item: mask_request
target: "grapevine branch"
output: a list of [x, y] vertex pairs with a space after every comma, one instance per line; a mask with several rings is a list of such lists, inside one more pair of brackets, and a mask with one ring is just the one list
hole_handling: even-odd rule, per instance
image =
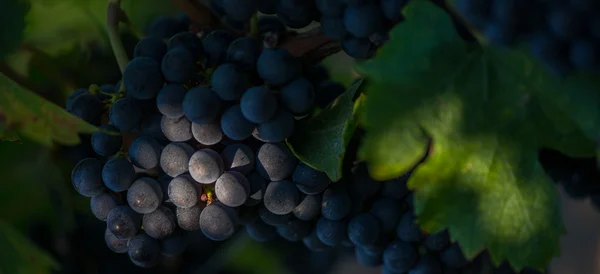
[[[324, 35], [320, 27], [316, 27], [305, 32], [289, 36], [279, 45], [286, 49], [293, 55], [299, 57], [303, 57], [306, 62], [315, 63], [332, 54], [339, 52], [341, 49], [339, 42], [332, 40]], [[171, 0], [175, 6], [187, 14], [190, 19], [195, 23], [204, 27], [215, 26], [229, 30], [230, 28], [220, 22], [219, 18], [207, 7], [198, 1], [194, 0]]]
[[129, 58], [124, 47], [118, 32], [119, 23], [123, 22], [127, 23], [129, 21], [125, 13], [120, 6], [120, 0], [109, 0], [107, 11], [107, 21], [108, 33], [111, 46], [116, 59], [122, 74], [126, 66], [129, 61]]

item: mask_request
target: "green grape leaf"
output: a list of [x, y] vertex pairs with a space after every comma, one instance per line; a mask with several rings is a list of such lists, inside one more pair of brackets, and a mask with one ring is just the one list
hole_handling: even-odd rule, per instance
[[355, 116], [357, 109], [363, 101], [361, 96], [356, 101], [354, 98], [363, 81], [361, 78], [352, 83], [348, 89], [331, 105], [314, 116], [309, 118], [298, 121], [293, 135], [287, 139], [287, 144], [295, 155], [304, 163], [320, 171], [325, 172], [332, 181], [338, 181], [342, 176], [342, 168], [343, 160], [346, 148], [357, 126], [357, 120]]
[[367, 96], [361, 121], [367, 133], [358, 155], [368, 161], [370, 174], [376, 180], [386, 180], [400, 176], [412, 168], [427, 154], [426, 160], [419, 165], [409, 180], [409, 187], [415, 191], [415, 211], [424, 229], [433, 232], [449, 229], [452, 239], [460, 242], [467, 257], [471, 258], [487, 247], [495, 264], [507, 260], [518, 270], [526, 266], [543, 269], [551, 259], [559, 253], [559, 238], [564, 232], [557, 191], [538, 161], [537, 152], [541, 146], [557, 149], [569, 155], [592, 156], [595, 152], [595, 142], [600, 136], [600, 86], [597, 79], [581, 74], [563, 78], [552, 76], [524, 50], [512, 50], [468, 44], [459, 38], [448, 15], [428, 1], [411, 1], [404, 11], [406, 21], [392, 29], [391, 39], [380, 51], [378, 56], [360, 66], [361, 73], [368, 81], [364, 91]]
[[38, 247], [17, 230], [8, 223], [0, 219], [0, 273], [23, 274], [27, 274], [34, 273], [39, 274], [52, 273], [60, 268], [58, 264], [47, 252]]
[[45, 145], [51, 146], [55, 142], [66, 145], [77, 145], [80, 141], [78, 133], [92, 133], [98, 130], [97, 128], [78, 118], [70, 114], [64, 109], [49, 102], [34, 93], [23, 88], [5, 76], [0, 74], [0, 124], [3, 131], [7, 131], [18, 134], [23, 137]]

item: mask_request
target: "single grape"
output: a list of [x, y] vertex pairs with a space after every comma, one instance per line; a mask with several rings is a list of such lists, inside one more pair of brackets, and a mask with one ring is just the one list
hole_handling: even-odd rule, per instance
[[280, 0], [279, 4], [277, 8], [277, 15], [279, 19], [286, 25], [291, 28], [297, 29], [306, 27], [314, 20], [318, 19], [319, 13], [315, 5], [314, 1], [294, 0]]
[[136, 139], [131, 143], [129, 151], [129, 156], [132, 163], [136, 166], [142, 169], [152, 169], [158, 166], [160, 162], [160, 157], [162, 148], [160, 144], [154, 139], [150, 137], [146, 136], [141, 136]]
[[266, 223], [259, 218], [256, 218], [250, 223], [245, 226], [247, 232], [250, 237], [254, 240], [258, 242], [265, 242], [270, 241], [276, 239], [278, 235], [276, 228]]
[[454, 244], [440, 252], [440, 260], [446, 265], [448, 265], [455, 268], [459, 268], [463, 267], [469, 263], [469, 262], [465, 257], [460, 246], [458, 244]]
[[172, 84], [168, 84], [163, 87], [159, 92], [156, 99], [157, 108], [161, 113], [171, 119], [175, 119], [180, 118], [184, 116], [183, 107], [183, 101], [187, 91], [184, 86], [180, 85]]
[[152, 212], [158, 208], [161, 204], [163, 200], [163, 193], [160, 184], [155, 180], [149, 177], [143, 177], [136, 180], [129, 188], [127, 192], [127, 200], [130, 207], [135, 211], [139, 213], [146, 214]]
[[100, 121], [103, 111], [103, 107], [102, 103], [98, 97], [88, 93], [83, 93], [73, 99], [69, 111], [70, 113], [93, 125], [99, 125]]
[[109, 112], [109, 117], [111, 124], [117, 128], [121, 131], [130, 131], [136, 129], [142, 120], [142, 111], [139, 105], [131, 98], [127, 97], [118, 100], [111, 105]]
[[342, 40], [342, 47], [345, 53], [351, 57], [358, 59], [364, 59], [369, 58], [372, 54], [372, 44], [370, 40], [366, 38], [361, 38], [355, 37], [351, 35], [346, 35]]
[[219, 65], [213, 73], [211, 77], [211, 88], [222, 100], [229, 101], [239, 100], [246, 89], [246, 81], [245, 76], [241, 70], [236, 65], [229, 63]]
[[409, 193], [408, 187], [407, 187], [406, 183], [410, 174], [407, 174], [400, 177], [391, 180], [385, 181], [381, 183], [381, 196], [392, 198], [400, 201], [406, 197]]
[[195, 182], [191, 176], [187, 174], [183, 174], [175, 178], [173, 178], [168, 187], [168, 192], [169, 200], [175, 205], [180, 208], [190, 208], [197, 204], [202, 194], [202, 188]]
[[396, 234], [398, 238], [406, 242], [418, 242], [422, 239], [423, 235], [417, 223], [416, 222], [415, 217], [411, 209], [403, 214], [397, 226], [396, 230]]
[[268, 121], [258, 124], [256, 128], [256, 133], [255, 137], [264, 142], [281, 142], [291, 136], [294, 130], [295, 120], [292, 114], [283, 107], [279, 107], [273, 116]]
[[378, 240], [380, 235], [381, 229], [379, 222], [375, 216], [369, 213], [361, 213], [351, 219], [348, 225], [348, 236], [350, 241], [356, 245], [360, 246], [374, 244]]
[[162, 255], [169, 257], [173, 257], [178, 255], [184, 252], [188, 244], [188, 240], [187, 233], [183, 230], [179, 229], [175, 229], [173, 233], [160, 240], [160, 246]]
[[168, 39], [172, 36], [181, 31], [181, 26], [177, 19], [169, 16], [159, 16], [150, 24], [147, 30], [147, 35], [162, 39]]
[[121, 148], [123, 141], [118, 129], [111, 125], [105, 124], [100, 127], [101, 131], [94, 132], [91, 136], [91, 144], [94, 150], [98, 155], [107, 157], [116, 154]]
[[221, 118], [221, 128], [225, 136], [233, 140], [239, 141], [244, 140], [251, 136], [254, 130], [255, 126], [251, 122], [246, 119], [242, 113], [240, 105], [233, 105], [225, 110]]
[[205, 87], [198, 86], [190, 89], [184, 98], [183, 103], [183, 110], [186, 117], [191, 121], [199, 124], [210, 123], [216, 119], [221, 109], [221, 101], [218, 95], [213, 91]]
[[93, 214], [96, 218], [102, 221], [106, 221], [109, 213], [114, 208], [122, 204], [119, 199], [114, 193], [110, 192], [104, 192], [91, 198], [90, 203], [90, 207]]
[[195, 231], [200, 229], [200, 224], [199, 222], [201, 213], [206, 206], [202, 203], [196, 203], [194, 206], [185, 208], [181, 207], [176, 207], [176, 213], [177, 223], [179, 227], [187, 231]]
[[298, 205], [294, 208], [293, 213], [295, 217], [301, 220], [309, 221], [317, 218], [321, 211], [321, 199], [322, 199], [321, 195], [305, 195], [301, 200]]
[[184, 117], [176, 119], [171, 119], [165, 116], [163, 116], [161, 120], [161, 130], [167, 139], [173, 142], [184, 142], [190, 140], [193, 136], [191, 130], [191, 122]]
[[369, 252], [366, 248], [362, 247], [358, 247], [356, 248], [355, 249], [355, 255], [358, 262], [360, 264], [364, 266], [371, 267], [377, 267], [381, 265], [382, 263], [382, 253], [375, 253]]
[[160, 167], [165, 173], [171, 177], [176, 177], [187, 172], [188, 170], [189, 161], [191, 157], [195, 151], [193, 147], [188, 144], [184, 143], [171, 143], [166, 146], [163, 149], [160, 160]]
[[268, 84], [278, 86], [288, 83], [300, 74], [300, 65], [297, 59], [284, 49], [265, 49], [258, 58], [257, 65], [257, 70], [261, 78], [263, 78]]
[[73, 103], [75, 99], [81, 95], [86, 94], [88, 94], [88, 89], [86, 88], [79, 88], [81, 89], [77, 89], [72, 92], [67, 99], [65, 105], [65, 109], [70, 112], [72, 109]]
[[92, 197], [100, 194], [106, 189], [102, 179], [102, 162], [96, 159], [92, 158], [85, 158], [78, 162], [73, 169], [71, 175], [72, 182], [73, 186], [78, 193], [83, 196], [88, 197]]
[[234, 235], [239, 220], [237, 214], [233, 209], [218, 202], [214, 202], [207, 206], [202, 212], [200, 216], [200, 229], [206, 237], [214, 241], [223, 241], [228, 239]]
[[138, 99], [150, 99], [154, 98], [160, 89], [164, 85], [164, 81], [159, 62], [158, 62], [151, 58], [147, 57], [137, 57], [130, 61], [125, 68], [123, 75], [125, 88], [129, 96]]
[[137, 266], [147, 268], [153, 267], [159, 263], [161, 253], [159, 241], [144, 233], [143, 232], [137, 235], [136, 235], [129, 240], [128, 245], [128, 254], [132, 262]]
[[297, 163], [297, 159], [284, 143], [264, 143], [258, 150], [256, 154], [256, 171], [264, 178], [271, 181], [278, 181], [283, 180], [291, 176], [293, 173]]
[[203, 55], [203, 51], [202, 42], [196, 34], [187, 31], [181, 32], [174, 35], [169, 39], [168, 44], [168, 51], [177, 48], [183, 48], [189, 51], [192, 55], [192, 61], [196, 61]]
[[168, 208], [164, 206], [160, 206], [155, 210], [151, 212], [144, 215], [142, 222], [144, 230], [150, 237], [157, 239], [162, 239], [169, 236], [175, 231], [176, 227], [176, 218], [174, 213]]
[[154, 138], [162, 144], [168, 141], [168, 140], [162, 132], [161, 125], [161, 121], [163, 116], [157, 113], [145, 117], [142, 121], [140, 128], [140, 135], [148, 136]]
[[136, 235], [140, 230], [142, 223], [142, 215], [136, 212], [128, 206], [117, 206], [111, 210], [107, 218], [107, 227], [114, 236], [119, 239], [128, 239]]
[[121, 192], [127, 190], [131, 185], [134, 181], [136, 176], [134, 166], [128, 161], [122, 158], [113, 158], [106, 162], [102, 170], [102, 179], [107, 187], [111, 190], [117, 192]]
[[246, 201], [249, 196], [250, 189], [250, 185], [248, 179], [242, 174], [238, 172], [234, 171], [227, 171], [220, 176], [217, 180], [215, 184], [215, 194], [218, 200], [225, 205], [231, 207], [237, 207], [243, 205]]
[[324, 191], [322, 201], [322, 209], [321, 213], [323, 217], [332, 220], [341, 220], [349, 214], [352, 207], [352, 203], [351, 199], [343, 185], [338, 184], [334, 184]]
[[268, 184], [263, 198], [265, 207], [270, 211], [275, 214], [280, 215], [284, 215], [293, 212], [294, 208], [297, 206], [300, 201], [299, 194], [295, 186], [291, 181], [285, 180], [275, 181]]
[[313, 230], [310, 235], [302, 239], [304, 244], [310, 251], [315, 252], [321, 252], [327, 250], [328, 246], [321, 242], [321, 241], [318, 237], [316, 230]]
[[375, 201], [374, 201], [369, 212], [375, 216], [379, 221], [381, 225], [381, 229], [383, 233], [388, 233], [394, 230], [401, 217], [402, 213], [399, 209], [401, 206], [400, 202], [394, 199], [388, 198], [381, 198]]
[[367, 3], [367, 4], [355, 6], [349, 6], [344, 13], [344, 25], [348, 32], [354, 36], [360, 38], [367, 38], [371, 35], [382, 30], [383, 28], [383, 21], [384, 15], [379, 5], [375, 3]]
[[326, 189], [330, 185], [331, 181], [327, 175], [323, 172], [318, 171], [310, 167], [303, 163], [299, 163], [295, 168], [292, 175], [292, 179], [297, 185], [300, 191], [306, 194], [316, 194], [320, 193]]
[[255, 123], [261, 123], [266, 122], [274, 116], [277, 110], [278, 105], [277, 102], [277, 98], [264, 86], [258, 86], [249, 89], [242, 95], [240, 103], [241, 110], [245, 118], [249, 121]]
[[285, 224], [277, 226], [276, 229], [279, 235], [288, 241], [294, 242], [301, 241], [305, 237], [309, 236], [311, 232], [311, 223], [306, 221], [294, 219]]
[[154, 36], [148, 36], [141, 39], [137, 44], [134, 49], [134, 57], [147, 57], [151, 58], [157, 62], [161, 62], [163, 58], [167, 51], [167, 46], [165, 42], [161, 38]]
[[256, 11], [259, 1], [265, 1], [263, 0], [222, 0], [221, 3], [223, 9], [228, 18], [241, 22], [248, 21]]
[[337, 221], [327, 219], [327, 218], [322, 217], [317, 221], [316, 228], [317, 236], [325, 245], [332, 246], [336, 246], [340, 244], [344, 238], [344, 236], [347, 232], [347, 223], [343, 221]]
[[127, 250], [127, 245], [128, 239], [120, 239], [115, 236], [108, 228], [107, 229], [106, 227], [104, 236], [105, 242], [108, 248], [112, 251], [116, 253], [126, 253], [128, 249]]
[[291, 213], [282, 215], [279, 215], [272, 212], [265, 207], [261, 207], [258, 212], [259, 214], [260, 219], [266, 223], [272, 226], [282, 225], [286, 223], [294, 217]]
[[304, 115], [310, 112], [314, 106], [315, 95], [314, 88], [310, 82], [304, 78], [300, 77], [302, 78], [298, 78], [284, 86], [280, 90], [280, 96], [282, 104], [287, 110], [296, 115]]
[[196, 141], [203, 145], [210, 146], [217, 144], [223, 140], [223, 132], [220, 123], [216, 122], [209, 123], [204, 123], [200, 124], [196, 123], [192, 123], [192, 133]]
[[411, 244], [404, 242], [400, 240], [396, 240], [388, 245], [384, 252], [383, 257], [384, 265], [391, 270], [396, 271], [402, 273], [407, 271], [417, 262], [418, 258], [418, 253]]
[[221, 151], [221, 156], [223, 160], [226, 170], [230, 170], [239, 172], [243, 174], [247, 174], [253, 170], [255, 166], [255, 155], [251, 148], [246, 145], [241, 143], [236, 144], [228, 145]]
[[196, 64], [194, 60], [193, 55], [186, 49], [182, 47], [177, 47], [168, 51], [163, 58], [161, 65], [161, 69], [162, 73], [167, 81], [171, 83], [182, 84], [187, 82], [191, 80], [194, 76], [196, 72]]
[[248, 71], [252, 70], [256, 68], [256, 64], [260, 55], [261, 51], [259, 43], [254, 38], [250, 37], [242, 37], [233, 41], [229, 46], [226, 53], [227, 61], [232, 63], [244, 71]]
[[[209, 33], [202, 41], [202, 43], [206, 57], [208, 63], [212, 65], [217, 65], [221, 64], [226, 61], [227, 55], [227, 49], [232, 42], [236, 38], [227, 31], [223, 30], [216, 30]], [[251, 2], [256, 0], [241, 0], [244, 2]]]
[[424, 240], [424, 246], [430, 250], [435, 251], [440, 251], [447, 247], [450, 243], [450, 239], [449, 235], [447, 231], [443, 231], [438, 233], [428, 235]]

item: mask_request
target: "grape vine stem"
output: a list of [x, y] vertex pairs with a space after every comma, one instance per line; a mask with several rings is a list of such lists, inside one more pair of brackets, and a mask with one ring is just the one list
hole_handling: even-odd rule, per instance
[[108, 0], [107, 16], [107, 20], [108, 34], [111, 46], [117, 62], [120, 69], [121, 73], [123, 73], [128, 62], [129, 62], [129, 58], [124, 47], [118, 32], [119, 22], [127, 22], [129, 21], [125, 13], [120, 6], [121, 0]]

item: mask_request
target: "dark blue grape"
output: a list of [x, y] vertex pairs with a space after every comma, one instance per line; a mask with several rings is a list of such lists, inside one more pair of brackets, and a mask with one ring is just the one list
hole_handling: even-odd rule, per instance
[[201, 230], [206, 237], [214, 241], [223, 241], [228, 239], [233, 236], [239, 221], [237, 214], [234, 210], [218, 202], [214, 202], [207, 206], [202, 212], [200, 216], [200, 226]]
[[455, 268], [459, 268], [464, 266], [468, 264], [469, 262], [465, 257], [462, 251], [460, 246], [458, 244], [454, 244], [440, 252], [440, 260], [446, 265], [448, 265]]
[[268, 84], [277, 86], [286, 84], [300, 74], [300, 65], [297, 59], [284, 49], [264, 49], [257, 62], [257, 71], [261, 78], [265, 80]]
[[160, 246], [162, 255], [169, 257], [173, 257], [178, 255], [184, 252], [186, 248], [188, 243], [188, 239], [187, 234], [184, 230], [178, 229], [176, 228], [173, 233], [160, 240]]
[[367, 38], [371, 35], [382, 30], [383, 28], [383, 20], [384, 16], [380, 6], [375, 3], [367, 3], [367, 4], [356, 6], [349, 6], [344, 13], [344, 25], [349, 33], [358, 38]]
[[504, 24], [497, 22], [489, 22], [483, 31], [487, 39], [492, 43], [497, 45], [506, 46], [513, 44], [516, 40], [516, 29], [512, 26]]
[[[98, 155], [107, 157], [116, 154], [121, 148], [123, 142], [122, 137], [118, 131], [118, 129], [111, 125], [105, 124], [100, 127], [101, 130], [107, 131], [108, 132], [98, 131], [91, 135], [91, 144], [94, 150]], [[114, 134], [108, 134], [112, 132]]]
[[107, 218], [107, 227], [114, 236], [118, 239], [128, 239], [136, 235], [140, 230], [142, 223], [142, 215], [136, 212], [128, 206], [117, 206], [111, 210]]
[[195, 205], [187, 208], [179, 207], [176, 208], [176, 215], [178, 226], [183, 229], [187, 231], [195, 231], [200, 229], [200, 225], [199, 223], [201, 211], [206, 207], [203, 203], [196, 203]]
[[318, 107], [324, 108], [331, 104], [333, 101], [345, 92], [345, 88], [342, 84], [332, 81], [322, 81], [319, 85], [315, 87], [315, 102]]
[[384, 265], [391, 270], [396, 271], [402, 273], [407, 271], [417, 262], [418, 258], [418, 253], [411, 244], [404, 242], [400, 240], [396, 240], [388, 245], [384, 252], [383, 257]]
[[277, 8], [277, 15], [280, 20], [286, 25], [291, 28], [297, 29], [306, 27], [314, 20], [318, 19], [319, 13], [313, 1], [295, 0], [280, 0], [279, 4]]
[[206, 123], [202, 124], [192, 123], [192, 132], [193, 136], [200, 144], [209, 146], [217, 144], [223, 139], [223, 132], [220, 123], [214, 122]]
[[249, 173], [254, 170], [255, 164], [255, 155], [251, 148], [244, 144], [238, 143], [226, 146], [221, 152], [221, 156], [223, 160], [226, 170], [236, 171], [245, 175]]
[[247, 179], [249, 180], [250, 186], [250, 196], [247, 202], [248, 205], [248, 202], [252, 203], [251, 200], [256, 201], [262, 201], [266, 188], [267, 182], [261, 175], [254, 171], [247, 175]]
[[415, 217], [413, 212], [409, 210], [402, 215], [400, 220], [396, 228], [396, 234], [398, 238], [406, 242], [418, 242], [424, 237], [420, 229], [420, 228], [416, 222]]
[[149, 177], [143, 177], [136, 180], [129, 188], [127, 192], [127, 200], [130, 207], [135, 211], [139, 213], [146, 214], [152, 212], [158, 208], [161, 204], [163, 200], [163, 194], [162, 189], [159, 183], [155, 180]]
[[175, 205], [180, 208], [190, 208], [197, 204], [202, 194], [202, 188], [195, 182], [191, 176], [187, 174], [184, 174], [177, 177], [173, 178], [168, 187], [168, 192], [169, 200]]
[[128, 254], [132, 262], [137, 266], [147, 268], [153, 267], [159, 263], [161, 253], [159, 241], [144, 233], [143, 232], [131, 238], [128, 243]]
[[87, 94], [88, 93], [88, 89], [86, 88], [81, 88], [72, 92], [67, 99], [65, 104], [65, 108], [67, 111], [71, 111], [73, 104], [74, 100], [78, 97], [83, 94]]
[[302, 239], [304, 244], [310, 251], [315, 252], [320, 252], [324, 251], [329, 247], [322, 243], [321, 241], [318, 237], [316, 230], [313, 230], [310, 235]]
[[265, 242], [276, 239], [278, 235], [276, 229], [272, 226], [266, 223], [259, 218], [257, 218], [250, 223], [245, 226], [247, 232], [250, 237], [254, 240], [260, 242]]
[[421, 257], [418, 262], [413, 268], [408, 271], [408, 274], [443, 274], [442, 266], [436, 255], [432, 253], [429, 253], [422, 256]]
[[233, 41], [229, 46], [226, 53], [227, 61], [232, 63], [236, 65], [240, 68], [245, 71], [249, 71], [255, 69], [258, 58], [260, 56], [261, 50], [259, 43], [254, 38], [248, 37], [242, 37]]
[[406, 184], [410, 174], [406, 174], [402, 176], [391, 180], [385, 181], [381, 183], [381, 196], [392, 198], [398, 200], [402, 200], [410, 193]]
[[127, 245], [128, 239], [120, 239], [115, 236], [107, 227], [105, 231], [104, 239], [107, 246], [110, 250], [116, 253], [126, 253], [127, 251]]
[[292, 113], [296, 115], [304, 115], [310, 112], [314, 106], [315, 102], [315, 95], [314, 88], [310, 82], [304, 78], [300, 77], [282, 87], [280, 90], [280, 95], [281, 101], [283, 106]]
[[110, 192], [104, 192], [100, 194], [93, 197], [90, 202], [90, 207], [92, 212], [95, 217], [102, 221], [106, 221], [107, 217], [111, 210], [121, 204], [118, 197], [114, 193]]
[[180, 118], [184, 116], [183, 107], [183, 101], [187, 91], [182, 85], [168, 84], [163, 87], [159, 92], [156, 99], [157, 108], [161, 113], [171, 119], [175, 119]]
[[131, 98], [123, 98], [118, 100], [112, 104], [109, 113], [109, 117], [111, 124], [121, 131], [129, 131], [133, 130], [138, 127], [142, 120], [142, 113], [140, 108], [138, 104]]
[[322, 205], [322, 216], [328, 219], [333, 220], [341, 220], [349, 214], [352, 207], [352, 202], [346, 190], [343, 185], [337, 184], [332, 184], [329, 188], [325, 190], [323, 194]]
[[162, 39], [168, 39], [172, 36], [181, 31], [181, 26], [177, 19], [169, 16], [160, 16], [153, 21], [148, 28], [147, 32], [148, 36], [153, 36]]
[[547, 14], [547, 23], [550, 29], [555, 36], [561, 39], [568, 40], [574, 39], [581, 35], [585, 28], [585, 21], [580, 19], [581, 15], [574, 11], [564, 7], [560, 7], [562, 8], [554, 10]]
[[251, 136], [255, 128], [254, 124], [247, 120], [242, 113], [240, 105], [234, 105], [225, 110], [221, 118], [221, 127], [224, 135], [233, 140], [241, 141], [246, 139]]
[[350, 241], [356, 245], [360, 246], [374, 244], [378, 240], [380, 235], [381, 229], [379, 222], [375, 216], [369, 213], [361, 213], [351, 219], [348, 225], [348, 236]]
[[122, 158], [114, 158], [107, 161], [102, 170], [102, 179], [107, 187], [111, 190], [117, 192], [121, 192], [127, 190], [134, 181], [136, 176], [134, 168], [132, 164], [128, 161]]
[[127, 94], [132, 97], [138, 99], [153, 99], [164, 84], [164, 80], [161, 71], [161, 67], [160, 63], [149, 57], [137, 57], [130, 61], [127, 65], [123, 73], [124, 83]]
[[193, 147], [188, 144], [184, 143], [170, 143], [163, 148], [160, 158], [160, 167], [165, 173], [171, 177], [176, 177], [187, 172], [190, 158], [194, 154], [195, 150]]
[[346, 8], [344, 3], [340, 0], [315, 0], [316, 7], [323, 16], [334, 17], [340, 17], [342, 16], [345, 9]]
[[321, 216], [317, 222], [316, 226], [316, 230], [318, 238], [326, 245], [331, 246], [336, 246], [340, 244], [344, 238], [344, 236], [347, 232], [347, 223], [343, 221], [335, 220], [330, 220]]
[[342, 47], [345, 53], [351, 57], [358, 59], [362, 59], [369, 58], [372, 54], [371, 50], [372, 48], [372, 44], [370, 40], [365, 38], [359, 38], [349, 35], [347, 35], [342, 41]]
[[256, 128], [256, 133], [255, 137], [260, 140], [264, 142], [282, 142], [293, 134], [295, 122], [293, 115], [283, 107], [279, 107], [273, 116], [268, 121], [258, 124]]
[[133, 141], [129, 149], [129, 154], [131, 162], [136, 166], [142, 169], [150, 169], [154, 168], [158, 166], [160, 162], [161, 146], [156, 140], [151, 137], [145, 136], [141, 136]]
[[565, 44], [560, 42], [549, 34], [539, 34], [535, 36], [528, 42], [533, 55], [542, 61], [550, 71], [556, 75], [561, 76], [567, 74], [571, 67], [568, 61], [568, 54], [565, 54]]
[[103, 105], [98, 97], [88, 93], [83, 93], [73, 99], [70, 108], [69, 112], [74, 115], [91, 124], [95, 125], [99, 125], [103, 111]]
[[271, 181], [278, 181], [283, 180], [291, 176], [297, 164], [297, 159], [284, 143], [264, 143], [258, 150], [256, 154], [256, 171], [264, 178]]
[[306, 194], [316, 194], [320, 193], [326, 189], [330, 185], [331, 181], [325, 173], [316, 170], [310, 167], [303, 163], [299, 163], [296, 167], [292, 175], [292, 180], [296, 183], [299, 190]]
[[220, 155], [215, 151], [211, 149], [202, 149], [195, 152], [190, 159], [189, 164], [189, 171], [190, 175], [194, 178], [194, 180], [202, 184], [209, 184], [213, 183], [223, 174], [224, 170], [224, 164], [222, 159]]
[[377, 217], [381, 225], [381, 229], [384, 233], [388, 233], [394, 230], [401, 217], [402, 212], [398, 209], [402, 207], [401, 206], [400, 202], [394, 199], [390, 198], [380, 198], [373, 203], [370, 210], [370, 213]]
[[192, 55], [192, 61], [196, 61], [203, 55], [203, 51], [202, 42], [195, 33], [187, 32], [181, 32], [171, 37], [168, 42], [168, 51], [177, 48], [184, 48], [188, 50]]
[[306, 221], [300, 220], [292, 220], [285, 224], [277, 226], [276, 229], [280, 236], [288, 241], [295, 242], [302, 240], [305, 237], [309, 236], [311, 232], [311, 223]]
[[191, 121], [198, 124], [210, 123], [216, 119], [221, 109], [221, 101], [218, 95], [213, 91], [205, 87], [198, 86], [189, 90], [183, 101], [183, 110], [186, 117]]
[[164, 115], [161, 120], [161, 130], [165, 137], [169, 140], [173, 142], [184, 142], [190, 140], [193, 136], [191, 130], [191, 122], [185, 117], [180, 118], [176, 119], [170, 119]]
[[259, 1], [265, 1], [263, 0], [222, 0], [221, 5], [226, 15], [230, 18], [236, 21], [244, 22], [249, 20], [256, 11]]
[[88, 197], [92, 197], [101, 194], [105, 189], [102, 179], [102, 162], [96, 159], [92, 158], [85, 158], [78, 162], [73, 169], [71, 174], [72, 182], [73, 186], [78, 193], [83, 196]]
[[282, 215], [279, 215], [272, 212], [265, 207], [261, 207], [258, 212], [259, 214], [260, 219], [266, 223], [272, 226], [282, 225], [286, 223], [294, 217], [291, 213]]
[[321, 199], [322, 201], [321, 195], [305, 195], [304, 197], [294, 209], [293, 213], [296, 218], [307, 221], [312, 220], [319, 216], [321, 209]]
[[146, 116], [141, 123], [140, 128], [141, 135], [143, 135], [151, 137], [162, 143], [169, 141], [162, 132], [161, 125], [161, 121], [163, 116], [160, 114], [151, 114], [153, 115]]
[[176, 227], [176, 218], [174, 213], [168, 208], [164, 206], [160, 206], [155, 210], [143, 216], [142, 222], [144, 230], [150, 237], [157, 239], [162, 239], [170, 235], [175, 231]]
[[228, 101], [239, 100], [246, 89], [246, 81], [245, 77], [243, 73], [237, 66], [233, 64], [227, 63], [228, 64], [223, 64], [217, 67], [211, 77], [211, 87], [218, 96], [223, 100]]
[[183, 84], [191, 80], [195, 76], [196, 72], [196, 65], [192, 54], [186, 49], [182, 47], [177, 47], [168, 51], [163, 58], [161, 65], [161, 69], [162, 73], [167, 81], [171, 83]]
[[393, 22], [397, 22], [403, 19], [402, 11], [404, 7], [409, 1], [410, 0], [380, 0], [380, 5], [383, 12], [383, 13], [387, 19], [393, 21]]
[[440, 251], [447, 247], [450, 243], [450, 239], [449, 235], [447, 231], [443, 231], [438, 233], [429, 235], [425, 238], [424, 242], [424, 246], [433, 251]]
[[264, 86], [259, 86], [248, 89], [243, 95], [240, 102], [241, 110], [245, 118], [254, 123], [261, 123], [266, 122], [271, 119], [277, 110], [277, 106], [278, 106], [276, 97], [272, 94], [268, 88]]
[[581, 69], [589, 69], [587, 70], [595, 69], [599, 65], [600, 59], [600, 48], [597, 43], [589, 40], [576, 40], [571, 43], [570, 55], [570, 59], [573, 65]]
[[342, 39], [347, 33], [344, 23], [344, 21], [342, 17], [321, 16], [320, 23], [322, 27], [323, 32], [327, 37], [338, 40]]
[[382, 263], [382, 253], [376, 253], [370, 252], [365, 248], [361, 247], [357, 247], [356, 249], [355, 247], [355, 255], [359, 264], [369, 267], [377, 267], [381, 265]]
[[[202, 43], [205, 54], [208, 64], [213, 65], [218, 65], [223, 63], [227, 58], [227, 50], [229, 46], [235, 38], [234, 36], [227, 31], [223, 30], [215, 30], [207, 35], [202, 41]], [[245, 2], [250, 2], [254, 0], [244, 1]]]
[[286, 180], [279, 181], [275, 181], [268, 184], [263, 199], [265, 207], [270, 211], [275, 214], [280, 215], [284, 215], [292, 212], [299, 202], [299, 194], [293, 182]]
[[231, 207], [237, 207], [243, 205], [246, 201], [250, 194], [250, 186], [249, 182], [246, 177], [242, 174], [238, 172], [234, 171], [227, 171], [220, 176], [216, 181], [215, 186], [215, 194], [218, 200], [225, 205]]
[[134, 57], [148, 57], [153, 59], [157, 62], [162, 62], [162, 60], [167, 51], [167, 46], [165, 42], [161, 38], [154, 36], [149, 36], [141, 39], [137, 44], [134, 49]]

